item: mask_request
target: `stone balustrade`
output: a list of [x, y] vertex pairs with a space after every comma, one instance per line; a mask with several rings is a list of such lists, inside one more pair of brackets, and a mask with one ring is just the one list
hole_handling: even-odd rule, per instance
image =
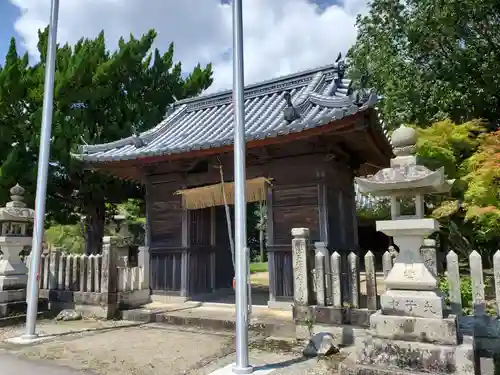
[[[103, 254], [88, 255], [82, 254], [66, 254], [61, 248], [42, 255], [38, 279], [41, 298], [48, 298], [51, 309], [56, 310], [67, 308], [74, 308], [90, 315], [109, 318], [114, 316], [118, 309], [139, 307], [149, 301], [149, 248], [141, 247], [138, 267], [123, 266], [119, 259], [125, 246], [112, 237], [105, 237], [103, 243]], [[23, 259], [29, 270], [30, 260], [30, 255]]]

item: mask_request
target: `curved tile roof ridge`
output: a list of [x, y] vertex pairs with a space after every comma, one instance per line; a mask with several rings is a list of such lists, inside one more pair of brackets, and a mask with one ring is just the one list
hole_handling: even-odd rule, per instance
[[[364, 89], [355, 92], [351, 87], [352, 81], [344, 77], [346, 64], [342, 61], [333, 64], [292, 74], [251, 85], [245, 87], [246, 136], [248, 141], [278, 136], [316, 127], [357, 113], [375, 105], [378, 99], [377, 95]], [[187, 99], [176, 102], [168, 115], [156, 126], [140, 134], [104, 144], [80, 146], [79, 153], [75, 157], [85, 160], [99, 162], [121, 160], [186, 152], [223, 146], [232, 144], [233, 125], [232, 118], [232, 90]]]
[[[338, 61], [337, 63], [330, 64], [285, 75], [283, 75], [270, 79], [251, 84], [245, 86], [245, 99], [255, 95], [261, 95], [263, 91], [270, 93], [277, 89], [280, 91], [293, 88], [297, 84], [304, 83], [301, 79], [310, 80], [313, 74], [317, 73], [330, 71], [332, 72], [337, 71], [340, 65]], [[192, 104], [201, 100], [206, 101], [213, 100], [214, 104], [218, 100], [232, 99], [232, 89], [226, 89], [214, 93], [202, 95], [197, 97], [188, 98], [178, 101], [175, 105], [188, 104]]]

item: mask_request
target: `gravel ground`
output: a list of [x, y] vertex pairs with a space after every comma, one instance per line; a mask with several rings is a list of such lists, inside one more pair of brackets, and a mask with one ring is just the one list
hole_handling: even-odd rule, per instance
[[[87, 370], [99, 375], [206, 375], [235, 361], [233, 337], [229, 334], [190, 328], [185, 328], [155, 324], [139, 325], [128, 322], [104, 322], [88, 321], [57, 323], [48, 320], [38, 325], [39, 331], [58, 335], [54, 338], [34, 345], [18, 346], [1, 342], [0, 347], [4, 354], [26, 359], [47, 361], [52, 365], [66, 366], [78, 370]], [[334, 357], [329, 360], [304, 360], [300, 354], [302, 347], [295, 343], [252, 337], [250, 348], [251, 364], [255, 366], [272, 365], [275, 369], [272, 375], [330, 375], [341, 357]], [[0, 340], [19, 335], [19, 326], [9, 328], [0, 328]]]

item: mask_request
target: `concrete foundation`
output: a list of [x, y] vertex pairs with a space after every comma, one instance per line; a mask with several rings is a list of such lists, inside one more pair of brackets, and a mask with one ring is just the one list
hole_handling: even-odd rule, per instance
[[408, 316], [397, 316], [387, 315], [377, 312], [371, 316], [369, 336], [357, 341], [353, 353], [340, 365], [339, 374], [344, 375], [391, 375], [424, 374], [429, 373], [463, 375], [474, 373], [474, 356], [472, 344], [463, 344], [458, 334], [457, 319], [454, 315], [443, 318], [423, 318]]
[[362, 342], [350, 356], [340, 364], [339, 375], [386, 375], [433, 374], [469, 375], [474, 373], [474, 355], [472, 345], [465, 344], [453, 346], [394, 340], [368, 338]]

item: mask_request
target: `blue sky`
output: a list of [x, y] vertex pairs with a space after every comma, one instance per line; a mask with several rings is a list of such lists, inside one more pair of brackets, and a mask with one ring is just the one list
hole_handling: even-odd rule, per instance
[[[61, 2], [58, 36], [58, 42], [73, 44], [82, 37], [94, 37], [104, 28], [108, 48], [115, 48], [120, 37], [132, 34], [138, 37], [152, 27], [158, 32], [154, 46], [165, 52], [172, 41], [175, 45], [175, 60], [181, 61], [186, 72], [199, 63], [212, 63], [214, 70], [214, 83], [211, 90], [225, 89], [232, 85], [232, 62], [227, 57], [231, 44], [231, 12], [229, 8], [217, 6], [217, 2], [229, 2], [229, 0], [139, 0], [108, 0], [92, 1], [93, 7], [88, 7], [89, 0], [70, 0]], [[366, 0], [243, 0], [247, 6], [245, 14], [245, 79], [249, 84], [333, 62], [340, 50], [344, 55], [356, 38], [355, 22], [357, 13], [366, 11]], [[0, 0], [0, 64], [4, 63], [10, 37], [16, 36], [19, 54], [24, 53], [23, 42], [30, 53], [33, 62], [37, 60], [37, 29], [45, 26], [49, 18], [50, 0]], [[18, 20], [17, 33], [13, 28]], [[320, 11], [312, 4], [319, 5]], [[193, 4], [197, 10], [193, 13]], [[19, 9], [25, 9], [22, 15]]]
[[[20, 11], [19, 8], [13, 5], [7, 0], [0, 0], [0, 61], [3, 62], [6, 53], [8, 49], [9, 41], [12, 36], [18, 37], [14, 29], [14, 24], [16, 20], [20, 15]], [[339, 3], [339, 0], [310, 0], [316, 3], [322, 8], [332, 4]], [[18, 49], [19, 53], [23, 53], [24, 49], [20, 43], [18, 43]], [[220, 0], [223, 2], [229, 2], [229, 0]]]
[[15, 21], [20, 14], [19, 9], [13, 5], [7, 0], [2, 0], [0, 3], [0, 61], [4, 62], [3, 61], [8, 48], [10, 38], [15, 35], [14, 25]]

